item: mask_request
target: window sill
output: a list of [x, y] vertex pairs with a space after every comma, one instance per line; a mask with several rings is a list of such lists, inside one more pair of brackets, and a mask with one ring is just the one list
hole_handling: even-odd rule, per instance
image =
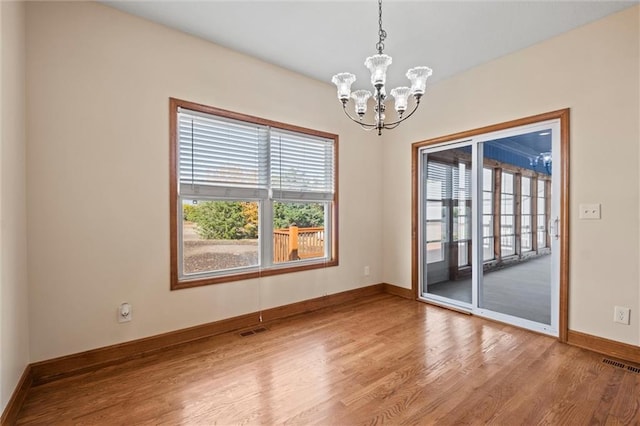
[[256, 268], [243, 272], [230, 274], [179, 280], [172, 277], [171, 290], [177, 290], [238, 281], [258, 278], [283, 274], [306, 271], [328, 267], [338, 266], [339, 262], [336, 258], [331, 260], [323, 260], [311, 262], [307, 261], [301, 264], [281, 266], [274, 266], [268, 269], [260, 270]]

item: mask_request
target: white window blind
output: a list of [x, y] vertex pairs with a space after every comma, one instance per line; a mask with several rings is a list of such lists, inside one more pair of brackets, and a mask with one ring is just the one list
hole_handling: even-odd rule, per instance
[[273, 199], [295, 199], [332, 200], [334, 191], [334, 145], [333, 140], [298, 133], [294, 133], [272, 128], [270, 138], [270, 156], [271, 160], [270, 173], [271, 187], [273, 191]]
[[454, 166], [451, 166], [452, 170], [453, 178], [453, 183], [452, 187], [453, 191], [452, 198], [460, 200], [471, 200], [471, 166], [464, 163], [459, 163]]
[[464, 171], [463, 182], [460, 178], [460, 164], [454, 166], [431, 160], [427, 164], [427, 180], [435, 182], [440, 182], [440, 186], [432, 185], [427, 187], [427, 199], [471, 199], [471, 172], [470, 167], [464, 167]]
[[334, 140], [220, 117], [180, 108], [178, 119], [180, 195], [194, 196], [266, 198], [270, 189], [273, 199], [329, 201], [333, 199], [334, 189]]
[[450, 198], [451, 180], [448, 165], [433, 161], [428, 161], [427, 166], [427, 178], [428, 182], [427, 189], [427, 199], [440, 200]]
[[262, 126], [181, 109], [178, 115], [179, 159], [179, 174], [180, 190], [182, 195], [220, 195], [257, 197], [267, 193], [268, 186], [268, 154], [267, 144], [268, 128]]

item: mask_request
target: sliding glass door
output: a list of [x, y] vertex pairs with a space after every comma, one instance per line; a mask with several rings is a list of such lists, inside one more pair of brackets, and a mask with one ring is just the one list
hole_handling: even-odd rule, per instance
[[472, 297], [471, 274], [471, 254], [472, 248], [471, 229], [472, 171], [471, 145], [462, 143], [440, 149], [435, 148], [424, 153], [423, 162], [424, 183], [423, 188], [423, 213], [424, 245], [423, 268], [425, 276], [423, 291], [434, 299], [467, 307], [471, 307]]
[[549, 121], [483, 134], [445, 144], [425, 146], [419, 150], [419, 179], [420, 209], [418, 213], [420, 242], [418, 256], [420, 260], [419, 281], [419, 297], [425, 300], [554, 335], [558, 335], [559, 289], [559, 195], [560, 191], [558, 169], [560, 150], [560, 120]]

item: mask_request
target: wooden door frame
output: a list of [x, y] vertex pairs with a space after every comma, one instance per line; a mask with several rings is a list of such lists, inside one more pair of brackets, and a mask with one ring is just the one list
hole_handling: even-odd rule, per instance
[[420, 198], [419, 189], [419, 150], [425, 147], [479, 135], [556, 119], [560, 120], [560, 149], [561, 153], [560, 170], [560, 262], [558, 340], [562, 342], [567, 342], [568, 331], [569, 277], [569, 139], [570, 109], [567, 108], [496, 124], [418, 142], [412, 143], [412, 228], [411, 232], [412, 242], [411, 262], [412, 266], [412, 291], [415, 299], [419, 301], [419, 270], [420, 260], [418, 256], [420, 239], [418, 234], [419, 224], [419, 202]]

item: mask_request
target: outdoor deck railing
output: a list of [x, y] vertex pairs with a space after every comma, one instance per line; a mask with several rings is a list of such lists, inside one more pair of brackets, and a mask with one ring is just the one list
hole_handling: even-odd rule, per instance
[[287, 228], [277, 229], [273, 231], [274, 245], [274, 263], [319, 257], [324, 256], [324, 228], [320, 227], [300, 228], [294, 225]]

